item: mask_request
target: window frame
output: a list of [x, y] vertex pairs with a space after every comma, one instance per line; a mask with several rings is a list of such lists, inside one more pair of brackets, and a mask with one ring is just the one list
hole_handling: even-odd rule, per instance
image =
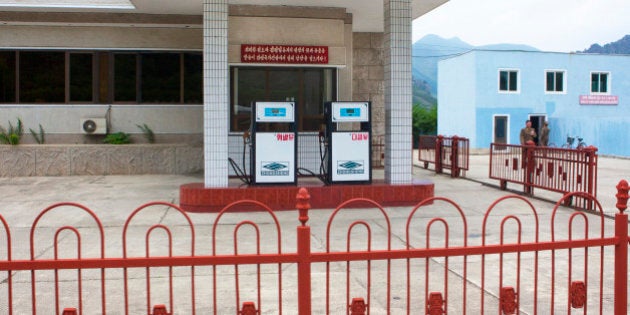
[[[612, 78], [611, 71], [590, 71], [589, 78], [589, 91], [591, 95], [609, 95], [611, 94], [612, 84]], [[593, 91], [593, 85], [592, 87], [593, 82], [592, 78], [594, 74], [596, 74], [600, 75], [600, 80], [597, 81], [601, 82], [601, 76], [602, 74], [606, 74], [606, 91], [602, 92], [601, 91], [601, 86], [599, 86], [599, 91]]]
[[[544, 90], [545, 94], [567, 94], [567, 70], [565, 69], [545, 69], [544, 72]], [[550, 73], [554, 73], [554, 90], [548, 90], [547, 87], [548, 86], [547, 75]], [[559, 91], [556, 89], [557, 85], [557, 81], [556, 74], [558, 73], [562, 73], [562, 90]]]
[[[92, 105], [112, 104], [139, 105], [203, 105], [203, 53], [199, 51], [189, 51], [177, 50], [169, 51], [147, 50], [121, 50], [57, 49], [3, 49], [9, 60], [12, 54], [11, 64], [11, 71], [6, 71], [6, 82], [10, 83], [8, 87], [12, 87], [12, 98], [2, 102], [0, 104], [64, 104], [75, 105], [79, 104]], [[174, 55], [172, 78], [177, 78], [171, 90], [180, 89], [177, 99], [171, 97], [168, 101], [159, 100], [151, 102], [144, 101], [142, 97], [142, 58], [143, 54], [165, 54]], [[25, 81], [29, 77], [28, 73], [34, 72], [29, 68], [42, 67], [38, 64], [32, 67], [33, 62], [23, 57], [30, 53], [40, 53], [53, 56], [59, 54], [63, 60], [56, 63], [57, 67], [53, 74], [60, 77], [63, 81], [60, 86], [50, 85], [51, 89], [59, 90], [61, 97], [42, 97], [42, 101], [31, 101], [30, 94], [24, 93], [24, 89], [34, 84], [35, 80]], [[124, 100], [116, 100], [116, 78], [116, 74], [115, 59], [118, 54], [130, 55], [135, 61], [132, 88], [135, 92], [135, 97]], [[91, 56], [91, 65], [85, 62], [81, 68], [91, 72], [86, 74], [91, 82], [91, 100], [86, 97], [81, 100], [75, 100], [72, 94], [73, 76], [72, 58], [76, 55]], [[89, 94], [87, 84], [82, 87], [85, 95]], [[86, 71], [80, 71], [74, 74], [80, 77]], [[29, 97], [29, 101], [24, 101], [25, 95]], [[28, 63], [25, 69], [25, 59]]]
[[[326, 74], [326, 70], [333, 70], [330, 74], [330, 80], [328, 88], [333, 89], [329, 92], [333, 102], [338, 99], [338, 90], [339, 72], [337, 67], [313, 67], [311, 66], [281, 67], [270, 65], [252, 65], [230, 64], [230, 75], [229, 132], [244, 132], [238, 128], [239, 122], [248, 114], [240, 114], [235, 112], [235, 103], [238, 102], [239, 95], [239, 88], [238, 83], [241, 70], [247, 70], [262, 71], [265, 78], [264, 87], [264, 98], [259, 101], [281, 101], [284, 99], [274, 99], [271, 93], [270, 80], [274, 71], [292, 70], [297, 72], [299, 84], [296, 97], [292, 100], [296, 102], [297, 108], [296, 126], [299, 132], [318, 132], [319, 130], [304, 129], [306, 124], [305, 120], [318, 118], [324, 121], [323, 106], [324, 99], [321, 105], [321, 114], [316, 114], [306, 115], [305, 107], [306, 103], [305, 84], [307, 72], [317, 69], [322, 76], [321, 79], [325, 81]], [[239, 105], [247, 107], [244, 103]], [[327, 97], [323, 94], [322, 99]], [[321, 88], [327, 88], [323, 85]]]
[[[514, 68], [499, 68], [497, 72], [497, 85], [498, 93], [503, 94], [520, 94], [521, 88], [520, 69]], [[508, 76], [507, 86], [507, 90], [502, 90], [501, 87], [501, 73], [503, 72], [507, 72]], [[512, 73], [513, 72], [517, 73], [516, 74], [516, 90], [510, 90], [510, 73]]]

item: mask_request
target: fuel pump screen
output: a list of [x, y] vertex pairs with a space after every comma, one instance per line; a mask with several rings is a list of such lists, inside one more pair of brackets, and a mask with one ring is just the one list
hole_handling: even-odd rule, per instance
[[365, 122], [369, 121], [369, 107], [368, 102], [332, 102], [332, 106], [331, 115], [332, 121], [337, 123], [348, 122]]
[[286, 109], [284, 108], [265, 108], [265, 117], [286, 117]]
[[294, 112], [295, 102], [256, 102], [256, 122], [267, 122], [292, 123], [295, 121]]
[[341, 113], [340, 113], [342, 117], [360, 117], [361, 115], [361, 109], [359, 108], [341, 108]]

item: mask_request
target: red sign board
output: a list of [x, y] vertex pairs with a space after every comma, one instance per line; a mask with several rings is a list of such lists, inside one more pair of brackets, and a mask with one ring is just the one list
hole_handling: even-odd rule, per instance
[[269, 45], [243, 44], [241, 47], [241, 62], [246, 63], [268, 63], [291, 64], [328, 64], [328, 46], [304, 46], [282, 45]]
[[581, 105], [617, 105], [619, 100], [619, 96], [607, 95], [580, 95], [579, 101]]

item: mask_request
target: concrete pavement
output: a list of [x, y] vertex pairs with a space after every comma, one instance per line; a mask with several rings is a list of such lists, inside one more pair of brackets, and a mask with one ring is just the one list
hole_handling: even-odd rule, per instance
[[[123, 226], [134, 210], [144, 203], [157, 200], [177, 203], [180, 184], [203, 181], [201, 174], [186, 176], [172, 175], [43, 177], [0, 178], [0, 213], [6, 220], [11, 230], [14, 260], [29, 259], [30, 228], [39, 213], [53, 203], [69, 201], [80, 203], [94, 211], [105, 231], [105, 257], [122, 257], [122, 243], [127, 243], [128, 257], [145, 255], [145, 239], [148, 227], [159, 225], [171, 227], [174, 255], [189, 255], [194, 242], [195, 255], [209, 255], [214, 251], [226, 254], [234, 251], [233, 235], [236, 224], [245, 220], [256, 222], [264, 238], [260, 244], [262, 252], [274, 252], [277, 248], [273, 218], [264, 212], [238, 213], [222, 217], [216, 226], [219, 240], [212, 242], [212, 231], [217, 214], [187, 214], [194, 224], [195, 242], [183, 215], [163, 205], [154, 206], [133, 217], [126, 241], [122, 237]], [[449, 226], [449, 246], [461, 246], [466, 238], [469, 245], [496, 244], [501, 242], [500, 220], [507, 215], [518, 217], [521, 222], [523, 242], [534, 241], [537, 221], [540, 240], [550, 240], [551, 201], [560, 198], [559, 194], [537, 192], [537, 198], [509, 199], [497, 205], [487, 217], [485, 213], [494, 200], [515, 192], [498, 190], [498, 182], [488, 179], [488, 155], [471, 155], [470, 168], [464, 178], [456, 179], [417, 167], [413, 169], [415, 177], [435, 182], [435, 195], [451, 199], [460, 206], [466, 219], [465, 229], [458, 211], [448, 203], [437, 202], [413, 215], [410, 235], [412, 247], [426, 247], [426, 232], [431, 224], [430, 247], [444, 247], [444, 227], [430, 221], [435, 216], [443, 217]], [[413, 259], [410, 268], [419, 274], [412, 279], [412, 313], [416, 313], [424, 302], [425, 267], [429, 272], [429, 291], [442, 291], [445, 276], [449, 284], [449, 312], [461, 313], [463, 306], [469, 311], [478, 311], [483, 296], [486, 309], [494, 313], [498, 306], [498, 267], [501, 257], [493, 255], [486, 257], [470, 256], [464, 279], [463, 258], [437, 259]], [[329, 239], [333, 250], [345, 250], [348, 225], [360, 219], [370, 226], [373, 250], [387, 247], [387, 221], [379, 210], [371, 209], [347, 209], [334, 219], [331, 236], [325, 233], [332, 209], [318, 209], [309, 212], [313, 252], [325, 252]], [[64, 226], [76, 226], [82, 237], [82, 257], [97, 257], [100, 249], [94, 245], [98, 229], [92, 217], [72, 207], [61, 207], [41, 218], [34, 241], [36, 258], [51, 258], [54, 254], [53, 240], [55, 229]], [[391, 304], [392, 314], [405, 314], [407, 305], [405, 276], [407, 265], [404, 261], [393, 261], [390, 267], [392, 276], [391, 295], [388, 301], [384, 284], [387, 266], [383, 261], [372, 262], [370, 314], [385, 314], [385, 305]], [[620, 179], [630, 179], [630, 160], [599, 158], [598, 195], [606, 214], [615, 214], [615, 186]], [[588, 300], [589, 308], [604, 303], [604, 310], [611, 310], [613, 297], [611, 290], [613, 253], [608, 249], [603, 251], [606, 288], [601, 297], [593, 292], [598, 292], [599, 255], [590, 249], [589, 265]], [[195, 271], [197, 313], [212, 311], [212, 267], [197, 267]], [[219, 299], [219, 314], [235, 313], [233, 288], [235, 284], [233, 267], [218, 267]], [[279, 313], [277, 289], [278, 265], [262, 267], [264, 291], [262, 298], [263, 314]], [[296, 252], [297, 211], [281, 211], [274, 213], [282, 232], [279, 236], [282, 252]], [[332, 280], [331, 315], [345, 312], [346, 263], [331, 264]], [[384, 208], [390, 223], [392, 248], [405, 248], [406, 224], [412, 208]], [[190, 268], [175, 268], [175, 314], [190, 314]], [[534, 301], [531, 292], [534, 255], [522, 254], [520, 304], [522, 314], [532, 313]], [[145, 313], [147, 301], [144, 270], [132, 270], [130, 284], [130, 314]], [[283, 314], [296, 314], [296, 265], [282, 265]], [[107, 271], [107, 314], [123, 314], [122, 273], [118, 271]], [[30, 277], [28, 272], [14, 272], [15, 314], [30, 313]], [[87, 278], [83, 286], [85, 314], [100, 314], [98, 273], [85, 271], [83, 276]], [[564, 250], [555, 257], [558, 288], [553, 308], [566, 311], [566, 288], [569, 257]], [[313, 266], [313, 314], [325, 313], [326, 265], [317, 264]], [[38, 272], [38, 310], [54, 309], [51, 272]], [[169, 299], [165, 284], [168, 274], [163, 269], [151, 272], [152, 291], [150, 304], [168, 304]], [[350, 287], [352, 296], [366, 296], [366, 262], [351, 263]], [[241, 300], [255, 300], [250, 281], [256, 282], [254, 267], [244, 266], [239, 268], [243, 293]], [[547, 292], [550, 286], [543, 283], [551, 273], [551, 255], [547, 252], [539, 255], [540, 291]], [[76, 257], [76, 238], [69, 233], [60, 235], [60, 257]], [[151, 237], [151, 255], [166, 255], [167, 234], [155, 232]], [[252, 228], [244, 227], [239, 234], [239, 252], [255, 251]], [[504, 283], [514, 285], [517, 258], [511, 253], [505, 257]], [[368, 247], [365, 228], [352, 229], [351, 248], [362, 250]], [[62, 272], [63, 292], [77, 290], [72, 273]], [[589, 224], [589, 235], [598, 235], [600, 218], [587, 213]], [[61, 306], [77, 306], [76, 294], [62, 294]], [[548, 313], [552, 302], [548, 297], [538, 299], [539, 313]], [[574, 210], [560, 208], [555, 219], [567, 223]], [[516, 225], [507, 222], [506, 242], [514, 242]], [[557, 224], [556, 239], [568, 237], [567, 224]], [[607, 236], [614, 232], [614, 221], [608, 217], [602, 221]], [[7, 276], [1, 272], [3, 281], [0, 285], [0, 299], [7, 296]], [[584, 259], [576, 255], [572, 263], [576, 269], [583, 265]], [[463, 284], [467, 286], [466, 307], [461, 293]], [[7, 257], [3, 240], [0, 244], [0, 257]], [[375, 171], [374, 177], [382, 176], [382, 171]], [[522, 188], [507, 186], [517, 192]]]

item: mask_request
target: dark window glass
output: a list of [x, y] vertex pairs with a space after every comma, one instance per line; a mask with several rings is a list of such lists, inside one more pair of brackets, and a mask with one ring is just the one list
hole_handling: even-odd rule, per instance
[[604, 93], [608, 92], [607, 91], [607, 74], [603, 73], [601, 73], [600, 76], [600, 88], [599, 92]]
[[594, 73], [591, 76], [591, 92], [599, 92], [599, 75]]
[[203, 104], [203, 71], [202, 54], [195, 54], [189, 53], [184, 55], [184, 103], [189, 104]]
[[320, 130], [325, 123], [323, 115], [324, 91], [324, 73], [320, 70], [304, 70], [304, 99], [302, 105], [299, 109], [301, 119], [300, 124], [302, 130]]
[[509, 81], [509, 90], [512, 91], [516, 91], [518, 90], [517, 85], [517, 73], [516, 71], [512, 71], [508, 73], [510, 74]]
[[556, 90], [557, 92], [561, 92], [564, 91], [563, 84], [563, 72], [557, 72], [556, 75], [556, 82], [555, 80], [556, 86]]
[[136, 54], [114, 54], [114, 101], [119, 102], [137, 102], [136, 93], [136, 85], [137, 79], [136, 75], [137, 71], [136, 64], [137, 61]]
[[20, 52], [20, 92], [20, 102], [25, 103], [65, 103], [65, 54], [62, 52]]
[[546, 91], [551, 92], [562, 92], [563, 90], [563, 72], [559, 71], [550, 71], [546, 73]]
[[592, 73], [591, 76], [591, 92], [598, 93], [607, 93], [608, 91], [608, 73]]
[[554, 73], [552, 72], [547, 72], [546, 75], [546, 91], [554, 91]]
[[267, 71], [262, 69], [232, 69], [233, 79], [237, 87], [237, 92], [233, 102], [232, 121], [232, 129], [236, 131], [243, 131], [249, 129], [250, 125], [251, 103], [255, 101], [264, 101], [268, 100], [267, 93]]
[[142, 55], [142, 64], [141, 97], [143, 103], [180, 103], [180, 91], [181, 87], [180, 80], [180, 58], [181, 54], [165, 53], [148, 53]]
[[499, 87], [500, 91], [507, 91], [508, 89], [508, 72], [506, 71], [502, 71], [500, 72]]
[[92, 102], [93, 88], [93, 54], [77, 54], [73, 53], [69, 55], [70, 59], [70, 101], [81, 102]]
[[0, 103], [12, 103], [16, 102], [15, 94], [16, 88], [15, 84], [16, 82], [16, 71], [15, 56], [15, 52], [11, 51], [0, 51]]

